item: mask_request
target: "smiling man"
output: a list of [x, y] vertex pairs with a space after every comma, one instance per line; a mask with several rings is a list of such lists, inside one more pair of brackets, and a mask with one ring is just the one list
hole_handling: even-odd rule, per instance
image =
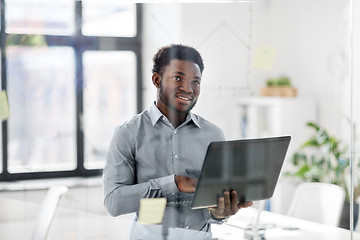
[[155, 103], [158, 108], [165, 116], [169, 116], [169, 120], [176, 129], [185, 119], [187, 114], [195, 105], [200, 93], [201, 71], [200, 67], [195, 63], [187, 60], [187, 61], [176, 59], [172, 59], [164, 69], [158, 71], [154, 71], [152, 78], [154, 84], [158, 89], [158, 101]]
[[[157, 90], [157, 100], [150, 107], [116, 129], [108, 151], [106, 165], [103, 173], [105, 197], [104, 204], [112, 216], [139, 211], [139, 203], [141, 198], [167, 198], [168, 202], [177, 201], [187, 194], [192, 194], [195, 190], [198, 176], [193, 172], [200, 172], [209, 142], [224, 140], [224, 135], [221, 129], [208, 121], [190, 111], [195, 105], [200, 94], [200, 88], [204, 66], [201, 56], [194, 48], [182, 45], [170, 45], [160, 49], [153, 58], [153, 70], [152, 81]], [[188, 207], [170, 205], [166, 207], [163, 223], [172, 228], [183, 228], [206, 232], [210, 231], [210, 223], [217, 222], [236, 213], [242, 207], [251, 206], [251, 201], [239, 205], [236, 193], [226, 191], [218, 200], [218, 208], [193, 210]]]

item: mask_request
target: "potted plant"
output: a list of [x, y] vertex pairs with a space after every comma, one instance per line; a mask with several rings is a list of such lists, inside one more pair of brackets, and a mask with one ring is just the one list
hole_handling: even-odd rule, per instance
[[[348, 147], [341, 144], [339, 140], [332, 136], [323, 128], [317, 124], [309, 121], [306, 125], [314, 130], [314, 134], [300, 146], [299, 150], [294, 153], [291, 160], [292, 166], [292, 171], [288, 171], [284, 174], [287, 176], [293, 177], [298, 180], [304, 182], [325, 182], [335, 184], [340, 186], [345, 190], [346, 194], [343, 212], [340, 222], [340, 227], [349, 228], [349, 218], [350, 190], [348, 185], [348, 181], [350, 172], [350, 159], [348, 155]], [[357, 220], [357, 210], [355, 210], [354, 219]]]
[[267, 79], [266, 83], [266, 87], [262, 88], [261, 91], [261, 95], [264, 96], [274, 96], [289, 97], [293, 97], [297, 95], [297, 91], [296, 89], [292, 87], [291, 82], [289, 78], [285, 76], [279, 76], [281, 77]]

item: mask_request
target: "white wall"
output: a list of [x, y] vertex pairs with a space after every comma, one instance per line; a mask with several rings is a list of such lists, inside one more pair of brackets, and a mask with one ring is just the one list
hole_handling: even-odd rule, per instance
[[[144, 33], [144, 109], [155, 99], [155, 90], [151, 82], [151, 59], [157, 48], [170, 43], [182, 43], [192, 45], [200, 51], [205, 61], [205, 68], [203, 76], [201, 97], [194, 111], [222, 127], [229, 138], [234, 138], [233, 125], [237, 123], [235, 117], [231, 115], [231, 110], [237, 97], [252, 95], [259, 95], [259, 90], [264, 84], [267, 78], [284, 74], [290, 77], [294, 86], [298, 88], [299, 97], [310, 97], [315, 99], [318, 110], [318, 119], [320, 123], [334, 132], [341, 132], [341, 123], [347, 109], [342, 104], [342, 99], [347, 96], [342, 89], [347, 86], [349, 79], [348, 63], [349, 51], [349, 14], [348, 1], [340, 0], [325, 1], [319, 0], [266, 0], [253, 3], [194, 4], [145, 4]], [[260, 45], [267, 45], [277, 48], [277, 53], [273, 66], [270, 70], [258, 70], [251, 67], [249, 63], [253, 59], [256, 48]]]
[[[145, 4], [144, 15], [145, 13], [144, 24], [144, 81], [145, 85], [144, 94], [144, 107], [148, 107], [151, 102], [155, 100], [155, 89], [151, 83], [151, 59], [157, 48], [170, 43], [181, 43], [191, 45], [198, 49], [204, 58], [205, 67], [202, 84], [201, 96], [194, 111], [223, 128], [226, 133], [231, 133], [231, 127], [234, 123], [235, 117], [229, 117], [229, 108], [233, 108], [233, 98], [241, 94], [249, 95], [249, 89], [242, 90], [241, 88], [247, 87], [248, 78], [246, 79], [247, 68], [245, 67], [249, 58], [247, 49], [248, 45], [248, 20], [249, 8], [247, 4]], [[230, 105], [225, 108], [224, 105]]]
[[324, 126], [334, 132], [340, 131], [340, 124], [345, 110], [341, 100], [345, 97], [341, 89], [349, 78], [349, 72], [347, 66], [349, 54], [349, 15], [347, 1], [312, 1], [308, 0], [302, 1], [273, 0], [264, 11], [267, 16], [262, 29], [266, 31], [266, 41], [275, 46], [278, 50], [278, 57], [270, 74], [277, 74], [283, 72], [290, 76], [294, 84], [299, 90], [299, 96], [313, 96], [317, 101], [319, 122]]

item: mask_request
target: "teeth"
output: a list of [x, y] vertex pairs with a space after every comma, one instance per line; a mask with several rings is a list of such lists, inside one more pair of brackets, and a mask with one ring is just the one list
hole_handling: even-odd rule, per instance
[[185, 100], [189, 100], [189, 99], [184, 97], [178, 96], [178, 98]]

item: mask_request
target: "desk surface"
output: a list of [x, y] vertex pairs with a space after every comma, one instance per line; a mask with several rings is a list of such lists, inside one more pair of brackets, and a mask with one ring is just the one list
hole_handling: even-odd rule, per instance
[[[349, 230], [338, 228], [317, 223], [294, 218], [266, 211], [262, 211], [260, 215], [260, 225], [267, 229], [264, 231], [266, 239], [283, 240], [344, 240], [350, 239], [351, 235]], [[235, 239], [239, 240], [244, 239], [245, 228], [255, 219], [257, 211], [253, 208], [241, 209], [235, 216], [231, 217], [227, 223], [222, 225], [213, 226], [213, 231], [214, 237], [218, 237], [220, 239]], [[360, 239], [360, 233], [354, 231], [353, 235], [353, 239]]]
[[[125, 240], [130, 239], [129, 234], [129, 229], [133, 218], [133, 214], [123, 215], [115, 218], [105, 214], [90, 213], [71, 209], [62, 208], [58, 208], [55, 215], [51, 228], [49, 239], [54, 240], [60, 239], [75, 240], [87, 239], [108, 240], [116, 239], [119, 240]], [[269, 228], [265, 232], [266, 239], [283, 240], [313, 240], [345, 240], [350, 239], [350, 231], [303, 220], [293, 218], [265, 211], [262, 211], [260, 218], [260, 223]], [[3, 240], [30, 240], [36, 225], [37, 218], [37, 214], [40, 208], [39, 204], [26, 202], [10, 199], [0, 199], [0, 239]], [[213, 236], [222, 239], [235, 239], [239, 240], [244, 239], [244, 229], [252, 220], [256, 213], [256, 209], [252, 208], [240, 210], [237, 214], [229, 219], [228, 223], [221, 225], [212, 225]], [[352, 238], [360, 240], [360, 233], [354, 232]], [[186, 239], [184, 238], [175, 238], [178, 239]]]

